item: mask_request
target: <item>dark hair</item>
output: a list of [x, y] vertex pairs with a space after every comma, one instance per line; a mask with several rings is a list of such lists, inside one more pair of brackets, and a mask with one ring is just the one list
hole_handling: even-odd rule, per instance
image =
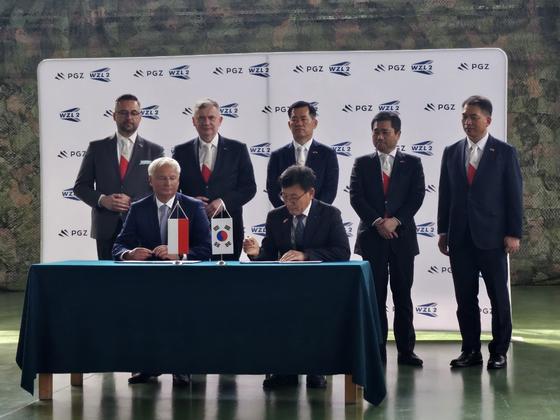
[[124, 101], [135, 101], [137, 102], [139, 106], [141, 106], [140, 102], [136, 96], [131, 94], [124, 94], [120, 96], [115, 100], [115, 110], [116, 110], [119, 103], [119, 102]]
[[288, 114], [289, 118], [291, 118], [293, 110], [299, 108], [307, 107], [309, 109], [309, 113], [312, 118], [315, 119], [316, 117], [317, 112], [315, 107], [308, 102], [304, 101], [297, 101], [292, 104], [288, 109]]
[[314, 188], [316, 178], [314, 173], [312, 169], [306, 166], [292, 165], [285, 170], [280, 176], [278, 180], [281, 188], [288, 188], [293, 186], [298, 185], [306, 192], [313, 188]]
[[374, 123], [382, 121], [391, 121], [391, 125], [394, 129], [395, 133], [399, 132], [401, 129], [401, 122], [400, 117], [396, 113], [388, 111], [382, 111], [375, 115], [371, 123], [371, 129], [373, 130]]
[[492, 116], [493, 107], [491, 102], [488, 98], [478, 95], [473, 95], [468, 98], [463, 102], [462, 107], [463, 109], [467, 105], [477, 106], [485, 113], [489, 115], [487, 116]]

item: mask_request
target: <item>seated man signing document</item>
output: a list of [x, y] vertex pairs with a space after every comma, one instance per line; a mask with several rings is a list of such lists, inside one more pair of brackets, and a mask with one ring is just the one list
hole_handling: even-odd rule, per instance
[[[348, 261], [351, 254], [347, 235], [342, 222], [341, 213], [337, 208], [313, 198], [315, 177], [313, 172], [309, 167], [293, 165], [286, 169], [279, 178], [281, 189], [280, 197], [286, 204], [269, 212], [266, 221], [266, 234], [260, 248], [254, 237], [247, 237], [243, 243], [243, 249], [251, 260], [272, 261], [280, 260], [281, 262], [298, 261]], [[298, 375], [282, 375], [276, 374], [264, 380], [263, 386], [268, 388], [292, 385], [298, 385]], [[307, 386], [313, 388], [326, 388], [327, 382], [323, 375], [307, 375]]]
[[[148, 168], [149, 182], [155, 193], [133, 204], [122, 229], [117, 238], [112, 251], [115, 260], [176, 260], [187, 259], [186, 255], [169, 254], [167, 242], [167, 219], [174, 208], [173, 218], [183, 218], [183, 211], [189, 220], [189, 248], [188, 259], [209, 261], [212, 251], [210, 229], [210, 225], [201, 201], [177, 192], [179, 184], [180, 168], [179, 164], [173, 158], [163, 157], [153, 161]], [[174, 209], [177, 201], [183, 209]]]
[[311, 168], [303, 166], [294, 165], [284, 170], [279, 179], [281, 190], [280, 197], [285, 205], [269, 212], [266, 221], [266, 234], [260, 248], [255, 238], [251, 237], [246, 238], [243, 243], [243, 249], [251, 260], [288, 262], [289, 261], [348, 261], [351, 254], [347, 235], [342, 222], [341, 213], [336, 207], [314, 199], [314, 191], [315, 176]]

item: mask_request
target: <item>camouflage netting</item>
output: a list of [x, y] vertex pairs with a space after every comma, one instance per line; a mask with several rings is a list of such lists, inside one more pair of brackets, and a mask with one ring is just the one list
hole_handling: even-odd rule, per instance
[[5, 0], [0, 3], [0, 208], [0, 290], [23, 290], [29, 265], [39, 261], [40, 245], [40, 204], [38, 115], [36, 70], [40, 60], [52, 58], [114, 57], [293, 51], [380, 50], [494, 47], [503, 49], [509, 57], [509, 90], [508, 139], [519, 151], [525, 186], [525, 210], [524, 237], [520, 251], [512, 259], [512, 284], [560, 284], [560, 212], [559, 208], [560, 182], [559, 101], [560, 51], [558, 27], [560, 12], [558, 0], [387, 0], [375, 1], [291, 0], [160, 0], [96, 0], [77, 2], [57, 0]]

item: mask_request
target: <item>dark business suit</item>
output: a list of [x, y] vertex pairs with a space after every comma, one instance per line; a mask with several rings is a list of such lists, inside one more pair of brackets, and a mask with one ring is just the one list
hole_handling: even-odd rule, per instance
[[[389, 276], [388, 267], [390, 271], [390, 283], [395, 307], [394, 332], [398, 352], [406, 354], [412, 352], [415, 345], [415, 333], [413, 325], [413, 307], [411, 297], [414, 269], [414, 258], [419, 252], [414, 216], [422, 205], [425, 193], [424, 175], [421, 161], [418, 157], [397, 151], [393, 164], [387, 196], [384, 193], [380, 159], [377, 152], [357, 158], [352, 169], [350, 185], [350, 203], [360, 218], [355, 252], [370, 262], [373, 274], [383, 335], [383, 343], [387, 344], [388, 324], [386, 309]], [[378, 232], [373, 222], [379, 218], [384, 218], [385, 212], [388, 218], [395, 217], [402, 223], [396, 228], [397, 238], [385, 239]]]
[[[313, 139], [307, 155], [306, 166], [310, 168], [314, 171], [316, 177], [315, 186], [315, 198], [328, 204], [332, 204], [336, 198], [339, 176], [339, 167], [336, 153], [333, 148], [320, 143]], [[277, 180], [286, 168], [296, 164], [295, 151], [293, 142], [290, 143], [272, 152], [269, 161], [267, 169], [267, 177], [266, 186], [269, 199], [275, 208], [285, 205], [279, 197], [281, 189]]]
[[[158, 246], [162, 244], [160, 236], [160, 228], [156, 198], [154, 194], [132, 204], [122, 230], [115, 242], [113, 249], [113, 256], [117, 261], [123, 252], [132, 250], [137, 247], [141, 247], [153, 250]], [[189, 247], [188, 260], [201, 260], [206, 261], [210, 259], [212, 250], [210, 232], [210, 225], [205, 213], [203, 203], [199, 200], [177, 193], [173, 206], [178, 201], [189, 220]], [[177, 210], [171, 215], [175, 218]]]
[[[174, 148], [173, 158], [177, 160], [181, 167], [180, 182], [180, 189], [182, 193], [195, 197], [202, 196], [208, 198], [210, 202], [218, 198], [222, 199], [233, 220], [234, 255], [224, 255], [224, 260], [238, 260], [241, 253], [244, 232], [242, 207], [256, 195], [256, 184], [252, 165], [246, 144], [236, 140], [229, 139], [219, 135], [217, 154], [215, 164], [208, 182], [205, 182], [201, 172], [198, 148], [198, 138], [189, 141]], [[223, 217], [227, 217], [226, 211]], [[218, 255], [213, 259], [219, 259]], [[220, 217], [219, 212], [216, 217]]]
[[[343, 225], [340, 211], [335, 207], [317, 200], [313, 199], [305, 227], [301, 249], [296, 250], [307, 253], [309, 261], [348, 261], [351, 255], [347, 233]], [[290, 250], [295, 249], [291, 240], [291, 232], [293, 224], [293, 217], [289, 213], [287, 208], [284, 206], [273, 210], [268, 213], [266, 223], [266, 235], [262, 242], [260, 255], [253, 260], [272, 261], [278, 260], [284, 254]]]
[[480, 339], [480, 313], [478, 303], [479, 272], [482, 274], [492, 306], [492, 330], [493, 338], [489, 345], [490, 354], [507, 354], [512, 331], [510, 305], [507, 281], [508, 276], [507, 257], [504, 248], [504, 236], [521, 238], [523, 210], [522, 179], [517, 152], [514, 147], [489, 135], [472, 184], [468, 184], [466, 165], [467, 138], [445, 148], [442, 159], [439, 192], [438, 217], [438, 234], [446, 234], [458, 308], [457, 315], [463, 340], [463, 351], [479, 351], [481, 346]]
[[92, 214], [91, 237], [97, 239], [99, 259], [112, 259], [111, 249], [116, 237], [119, 233], [126, 215], [119, 212], [114, 212], [98, 205], [101, 195], [109, 195], [115, 193], [123, 193], [130, 197], [132, 202], [139, 200], [152, 193], [152, 189], [149, 183], [147, 170], [150, 163], [154, 160], [164, 155], [162, 147], [144, 139], [138, 135], [135, 142], [132, 154], [125, 177], [121, 181], [117, 143], [117, 138], [116, 134], [101, 140], [92, 141], [89, 145], [81, 165], [74, 187], [74, 194], [92, 208]]

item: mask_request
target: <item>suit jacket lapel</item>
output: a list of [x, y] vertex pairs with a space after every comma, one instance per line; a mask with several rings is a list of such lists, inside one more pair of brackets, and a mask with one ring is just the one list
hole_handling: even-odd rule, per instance
[[120, 180], [120, 175], [119, 158], [117, 144], [117, 138], [116, 133], [112, 138], [108, 139], [107, 144], [108, 151], [107, 152], [107, 156], [112, 156], [109, 161], [113, 163], [111, 165]]
[[211, 179], [215, 172], [219, 173], [226, 161], [227, 157], [227, 143], [221, 135], [219, 135], [216, 160], [214, 167], [210, 176]]
[[459, 143], [458, 158], [459, 162], [457, 163], [461, 169], [460, 174], [461, 172], [463, 179], [464, 177], [464, 181], [468, 184], [468, 174], [466, 162], [467, 157], [466, 156], [467, 144], [468, 146], [467, 138], [465, 138]]
[[[143, 154], [144, 140], [144, 139], [139, 136], [138, 135], [134, 144], [132, 155], [129, 164], [129, 168], [131, 168], [135, 166], [138, 166], [141, 160]], [[128, 170], [126, 175], [125, 173], [125, 178], [128, 173]]]
[[292, 249], [291, 233], [293, 222], [293, 216], [290, 215], [286, 207], [283, 217], [284, 216], [282, 220], [283, 221], [282, 226], [283, 236], [284, 240], [287, 245], [287, 249]]
[[303, 246], [304, 248], [308, 247], [310, 243], [316, 229], [318, 223], [319, 215], [317, 200], [313, 198], [309, 214], [306, 223], [304, 231], [303, 242]]
[[476, 172], [473, 179], [473, 184], [482, 175], [484, 175], [485, 171], [492, 166], [495, 160], [496, 156], [495, 149], [496, 149], [495, 145], [496, 139], [489, 135], [488, 139]]
[[378, 152], [371, 154], [372, 170], [371, 179], [378, 180], [372, 184], [375, 189], [374, 193], [383, 197], [385, 196], [383, 186], [383, 178], [380, 157]]

